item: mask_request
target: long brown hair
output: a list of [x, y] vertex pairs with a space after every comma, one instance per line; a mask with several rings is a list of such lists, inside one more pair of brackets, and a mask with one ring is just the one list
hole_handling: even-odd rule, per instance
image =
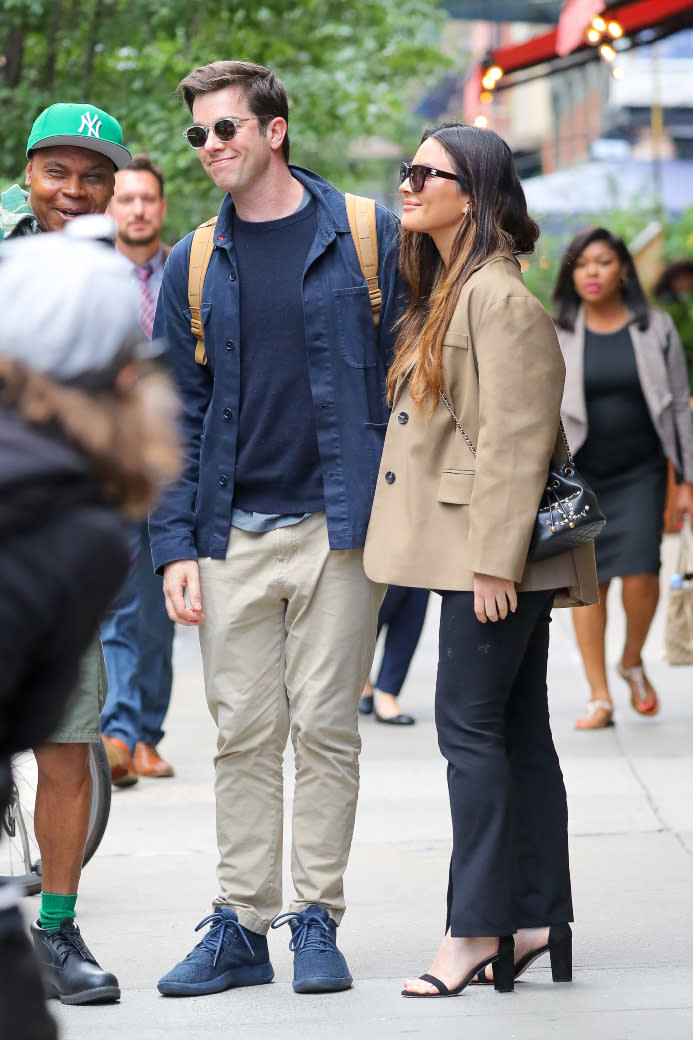
[[400, 250], [400, 270], [409, 290], [409, 306], [400, 320], [394, 360], [388, 374], [388, 397], [391, 402], [397, 385], [405, 375], [410, 374], [409, 387], [412, 398], [420, 406], [428, 397], [436, 407], [442, 378], [442, 343], [464, 285], [477, 265], [499, 251], [516, 254], [532, 252], [539, 233], [539, 227], [528, 215], [524, 193], [517, 174], [511, 150], [504, 140], [492, 131], [457, 122], [450, 122], [425, 130], [420, 143], [432, 137], [439, 141], [451, 161], [462, 191], [469, 196], [469, 214], [462, 222], [453, 243], [449, 264], [446, 268], [431, 237], [425, 233], [403, 231]]

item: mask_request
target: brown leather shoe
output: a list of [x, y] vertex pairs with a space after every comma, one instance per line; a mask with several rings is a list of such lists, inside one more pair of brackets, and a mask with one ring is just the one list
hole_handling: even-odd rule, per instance
[[153, 778], [173, 777], [174, 773], [173, 767], [161, 758], [155, 746], [139, 741], [136, 745], [133, 757], [134, 768], [138, 775]]
[[126, 787], [134, 785], [139, 780], [127, 744], [121, 739], [102, 734], [102, 739], [109, 762], [112, 785], [119, 787]]

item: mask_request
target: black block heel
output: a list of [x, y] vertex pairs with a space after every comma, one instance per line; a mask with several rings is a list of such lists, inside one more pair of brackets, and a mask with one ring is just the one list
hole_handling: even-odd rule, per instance
[[493, 965], [493, 983], [495, 991], [503, 993], [514, 991], [514, 937], [510, 935], [499, 938], [498, 956]]
[[554, 925], [550, 927], [549, 942], [549, 948], [552, 976], [553, 982], [572, 982], [572, 931], [568, 923], [561, 925]]

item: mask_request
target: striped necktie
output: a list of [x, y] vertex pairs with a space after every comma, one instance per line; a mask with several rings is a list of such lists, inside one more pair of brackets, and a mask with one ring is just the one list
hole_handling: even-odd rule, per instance
[[149, 280], [153, 272], [153, 268], [151, 264], [140, 265], [136, 266], [135, 270], [141, 284], [141, 322], [143, 330], [147, 338], [151, 340], [153, 327], [155, 309], [154, 302], [149, 286]]

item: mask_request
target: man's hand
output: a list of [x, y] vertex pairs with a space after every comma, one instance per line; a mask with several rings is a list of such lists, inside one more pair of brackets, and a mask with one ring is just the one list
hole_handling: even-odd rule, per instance
[[477, 619], [484, 624], [487, 620], [493, 622], [507, 617], [508, 611], [515, 612], [517, 605], [517, 596], [515, 583], [510, 580], [483, 574], [474, 573], [474, 611]]
[[[185, 626], [197, 626], [203, 617], [201, 600], [199, 570], [197, 560], [179, 560], [165, 566], [163, 576], [163, 588], [167, 613], [170, 619]], [[185, 592], [187, 588], [188, 605], [186, 605]]]

